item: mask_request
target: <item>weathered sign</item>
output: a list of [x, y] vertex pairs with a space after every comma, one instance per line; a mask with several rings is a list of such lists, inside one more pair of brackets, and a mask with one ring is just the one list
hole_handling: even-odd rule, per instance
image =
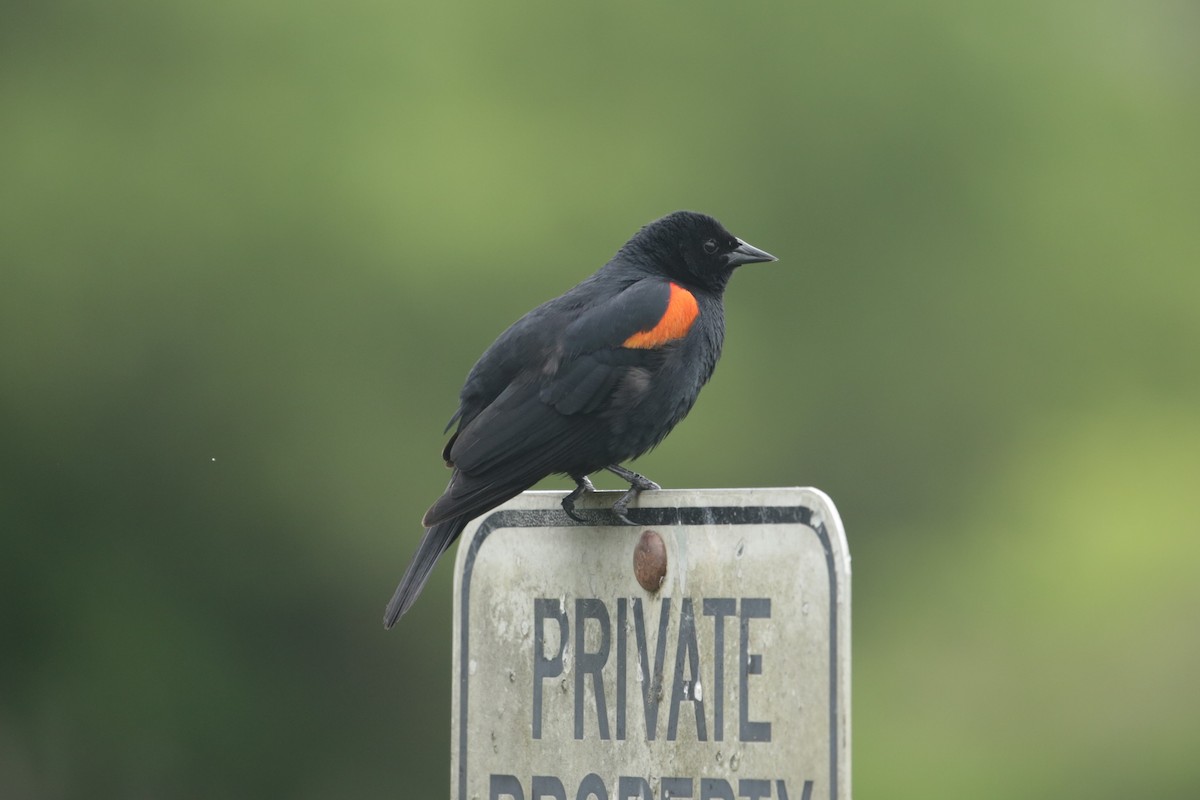
[[628, 514], [637, 526], [621, 525], [605, 508], [618, 494], [599, 492], [578, 505], [590, 522], [580, 524], [562, 512], [560, 492], [528, 492], [471, 524], [459, 548], [455, 577], [452, 796], [461, 800], [660, 800], [668, 798], [779, 800], [850, 797], [849, 698], [849, 558], [841, 522], [829, 498], [813, 489], [646, 491]]

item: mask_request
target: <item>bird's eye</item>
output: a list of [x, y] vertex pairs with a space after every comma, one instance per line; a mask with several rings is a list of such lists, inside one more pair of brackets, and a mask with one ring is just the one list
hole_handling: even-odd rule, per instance
[[717, 250], [718, 246], [715, 239], [710, 238], [704, 242], [703, 247], [704, 251], [708, 254], [714, 254]]

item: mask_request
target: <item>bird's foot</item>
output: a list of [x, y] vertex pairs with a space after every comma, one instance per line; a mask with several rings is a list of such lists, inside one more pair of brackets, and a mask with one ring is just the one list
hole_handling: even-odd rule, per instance
[[630, 488], [612, 506], [613, 513], [624, 523], [628, 525], [636, 525], [627, 515], [629, 503], [642, 491], [649, 490], [660, 490], [661, 486], [645, 477], [619, 465], [611, 465], [605, 468], [630, 483]]
[[586, 520], [577, 514], [575, 510], [575, 500], [585, 492], [594, 492], [595, 488], [587, 475], [574, 478], [577, 485], [561, 502], [562, 508], [569, 517], [578, 522], [586, 522]]
[[631, 489], [639, 491], [650, 490], [661, 490], [662, 486], [642, 475], [616, 464], [605, 467], [605, 469], [620, 477], [624, 480], [630, 483]]

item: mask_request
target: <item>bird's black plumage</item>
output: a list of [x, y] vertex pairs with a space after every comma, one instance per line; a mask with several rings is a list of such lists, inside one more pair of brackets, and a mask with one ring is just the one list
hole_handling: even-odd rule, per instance
[[[414, 603], [437, 561], [471, 519], [517, 495], [550, 474], [565, 474], [587, 488], [586, 475], [634, 459], [659, 443], [689, 411], [719, 358], [724, 338], [723, 291], [735, 267], [776, 258], [738, 239], [710, 216], [681, 210], [646, 225], [594, 274], [560, 296], [536, 307], [501, 334], [473, 367], [460, 394], [460, 405], [447, 428], [458, 424], [442, 455], [454, 472], [446, 490], [424, 515], [426, 532], [385, 613], [385, 626], [390, 628]], [[653, 484], [635, 475], [629, 495]], [[624, 503], [613, 509], [623, 516]]]

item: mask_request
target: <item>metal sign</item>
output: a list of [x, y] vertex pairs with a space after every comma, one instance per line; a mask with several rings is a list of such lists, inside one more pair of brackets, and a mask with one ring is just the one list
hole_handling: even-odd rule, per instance
[[676, 797], [703, 800], [850, 798], [849, 645], [850, 572], [844, 531], [831, 500], [816, 489], [655, 491], [643, 493], [629, 515], [636, 526], [620, 525], [604, 508], [618, 493], [596, 493], [577, 506], [594, 522], [578, 523], [561, 511], [561, 492], [528, 492], [468, 526], [458, 551], [455, 573], [452, 796], [461, 800], [659, 800]]

